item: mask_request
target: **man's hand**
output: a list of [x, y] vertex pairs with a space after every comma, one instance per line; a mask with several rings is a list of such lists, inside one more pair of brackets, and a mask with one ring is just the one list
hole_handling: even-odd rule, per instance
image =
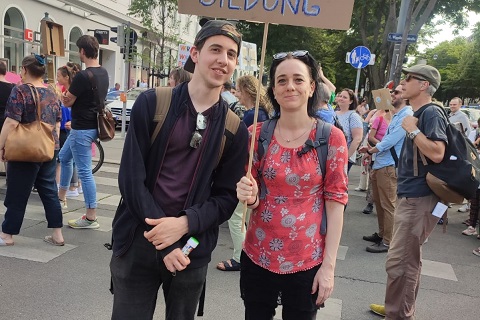
[[69, 121], [65, 123], [65, 129], [67, 130], [71, 130], [71, 121]]
[[144, 222], [155, 227], [151, 230], [144, 233], [145, 238], [155, 246], [157, 250], [162, 250], [176, 242], [184, 235], [188, 232], [188, 221], [186, 216], [175, 218], [177, 217], [168, 217], [157, 219], [152, 219], [146, 218]]
[[418, 123], [418, 118], [417, 118], [413, 116], [407, 116], [403, 119], [402, 124], [402, 128], [408, 133], [412, 132], [418, 129], [417, 125]]
[[368, 149], [369, 149], [368, 146], [363, 146], [359, 148], [358, 151], [360, 153], [367, 153]]
[[190, 259], [183, 254], [181, 250], [182, 249], [177, 248], [165, 256], [163, 260], [167, 269], [171, 272], [180, 271], [184, 270], [190, 263]]

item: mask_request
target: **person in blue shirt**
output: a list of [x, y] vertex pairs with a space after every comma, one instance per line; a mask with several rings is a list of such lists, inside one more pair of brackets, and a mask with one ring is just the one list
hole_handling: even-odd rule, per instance
[[[406, 132], [401, 125], [404, 118], [409, 115], [414, 115], [411, 107], [407, 106], [405, 100], [401, 98], [402, 90], [402, 86], [398, 85], [391, 93], [392, 102], [394, 115], [383, 139], [373, 147], [365, 146], [360, 148], [359, 151], [368, 155], [377, 154], [372, 166], [373, 171], [371, 175], [372, 189], [378, 220], [378, 224], [379, 232], [362, 238], [365, 240], [375, 243], [365, 249], [369, 252], [376, 253], [387, 252], [391, 241], [394, 221], [394, 214], [397, 196], [397, 179], [396, 168], [405, 137]], [[395, 154], [397, 159], [395, 160], [393, 156]]]
[[330, 101], [331, 93], [328, 87], [325, 83], [319, 83], [318, 91], [319, 93], [319, 98], [320, 102], [318, 107], [318, 111], [316, 113], [317, 116], [324, 121], [331, 124], [334, 124], [336, 115], [335, 116], [335, 112], [332, 107], [328, 102]]
[[120, 85], [119, 83], [115, 83], [115, 86], [114, 87], [109, 89], [108, 92], [110, 92], [119, 91], [120, 89]]

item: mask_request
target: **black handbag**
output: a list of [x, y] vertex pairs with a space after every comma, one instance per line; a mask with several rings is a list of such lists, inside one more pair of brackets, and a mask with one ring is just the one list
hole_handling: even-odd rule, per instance
[[113, 116], [110, 109], [105, 106], [104, 102], [99, 99], [97, 82], [92, 72], [87, 69], [86, 71], [89, 77], [90, 81], [92, 85], [92, 89], [94, 93], [94, 101], [97, 106], [98, 137], [100, 141], [105, 142], [112, 140], [114, 138], [115, 134], [116, 121]]

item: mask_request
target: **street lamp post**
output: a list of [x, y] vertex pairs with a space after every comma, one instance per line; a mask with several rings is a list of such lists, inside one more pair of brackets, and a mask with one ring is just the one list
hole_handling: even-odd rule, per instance
[[[390, 68], [389, 77], [389, 81], [394, 80], [396, 75], [395, 72], [398, 63], [404, 63], [401, 61], [399, 61], [400, 51], [402, 44], [407, 43], [407, 37], [402, 37], [401, 43], [395, 43]], [[397, 28], [396, 32], [402, 34], [404, 33], [406, 18], [407, 20], [407, 12], [410, 5], [410, 0], [402, 0], [397, 24]]]

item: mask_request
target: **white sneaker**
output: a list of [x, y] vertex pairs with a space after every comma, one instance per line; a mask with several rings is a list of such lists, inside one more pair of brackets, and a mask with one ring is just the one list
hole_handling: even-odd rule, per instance
[[64, 200], [59, 199], [60, 204], [62, 211], [62, 213], [66, 213], [68, 210], [67, 201], [66, 199]]
[[77, 189], [78, 193], [81, 194], [83, 193], [82, 185], [81, 187], [80, 185]]
[[468, 226], [467, 229], [463, 230], [462, 233], [464, 235], [470, 236], [473, 235], [477, 235], [476, 229], [474, 227], [470, 226]]
[[464, 212], [463, 213], [468, 211], [470, 210], [470, 206], [468, 202], [467, 204], [465, 204], [456, 211], [460, 212]]
[[66, 194], [66, 198], [74, 198], [79, 196], [79, 193], [77, 188], [73, 190], [67, 190]]

